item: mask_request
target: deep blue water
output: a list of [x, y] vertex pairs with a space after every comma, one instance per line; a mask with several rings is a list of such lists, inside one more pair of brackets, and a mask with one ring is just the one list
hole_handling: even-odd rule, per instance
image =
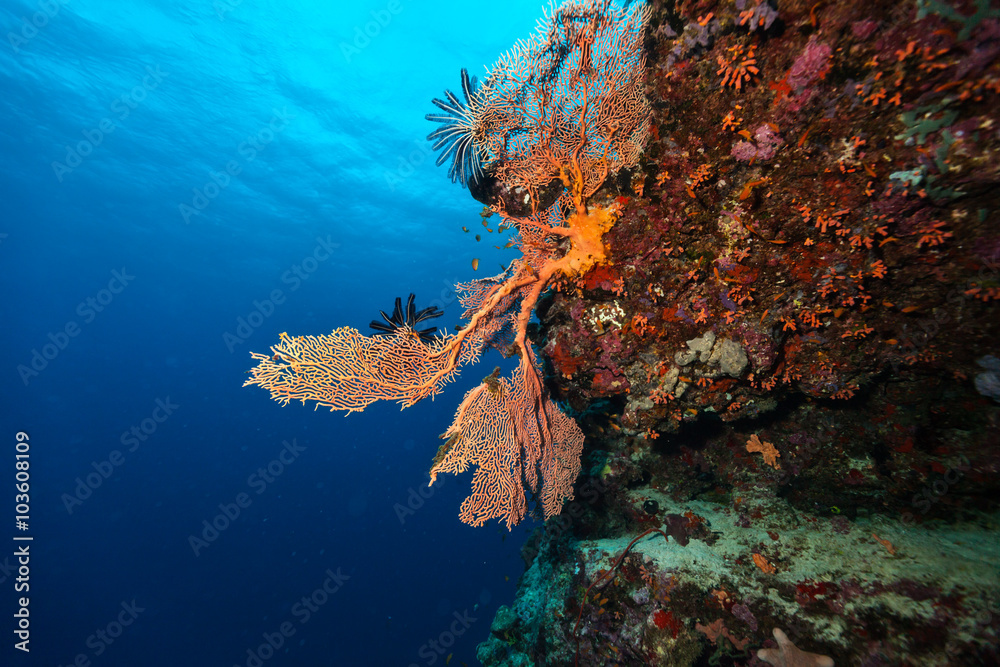
[[[252, 351], [266, 352], [281, 332], [316, 335], [346, 324], [361, 329], [396, 297], [415, 291], [418, 306], [443, 305], [443, 326], [453, 327], [461, 314], [449, 285], [485, 275], [513, 256], [494, 236], [477, 243], [461, 227], [480, 228], [479, 206], [433, 162], [426, 140], [431, 99], [458, 87], [461, 66], [478, 73], [534, 27], [541, 3], [304, 2], [2, 1], [0, 59], [0, 264], [2, 268], [0, 438], [0, 665], [396, 665], [475, 664], [475, 645], [486, 637], [497, 606], [512, 599], [529, 522], [510, 533], [496, 523], [473, 530], [456, 518], [471, 475], [444, 478], [416, 511], [400, 520], [396, 510], [426, 488], [428, 467], [458, 402], [495, 364], [488, 358], [439, 397], [403, 411], [390, 403], [348, 417], [296, 404], [282, 408], [257, 387], [242, 388]], [[30, 518], [26, 532], [15, 527], [15, 444], [19, 430], [30, 436]], [[30, 655], [16, 649], [14, 609], [22, 595], [30, 598]], [[30, 544], [29, 592], [16, 592], [16, 548]], [[196, 554], [190, 539], [212, 522], [224, 528]], [[280, 649], [259, 651], [267, 633]]]

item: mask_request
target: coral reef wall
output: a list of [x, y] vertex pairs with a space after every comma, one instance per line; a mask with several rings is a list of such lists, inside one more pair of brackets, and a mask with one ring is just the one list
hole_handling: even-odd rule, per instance
[[[500, 610], [479, 659], [491, 665], [824, 664], [826, 655], [838, 665], [996, 665], [1000, 610], [997, 508], [1000, 457], [1000, 117], [1000, 8], [986, 1], [840, 2], [737, 2], [651, 2], [645, 90], [654, 112], [643, 166], [608, 180], [592, 200], [621, 206], [621, 217], [606, 236], [608, 262], [583, 275], [581, 287], [548, 293], [539, 304], [535, 344], [545, 352], [550, 389], [586, 432], [583, 469], [571, 504], [538, 531], [525, 550], [526, 570], [516, 602]], [[658, 531], [625, 548], [649, 527]]]

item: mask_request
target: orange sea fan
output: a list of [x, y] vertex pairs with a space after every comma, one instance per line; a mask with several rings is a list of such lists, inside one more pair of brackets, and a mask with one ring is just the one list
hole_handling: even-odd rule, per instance
[[776, 469], [780, 469], [777, 459], [781, 453], [774, 447], [772, 443], [764, 441], [762, 442], [756, 434], [750, 437], [746, 444], [746, 450], [751, 453], [758, 452], [762, 454], [766, 464]]

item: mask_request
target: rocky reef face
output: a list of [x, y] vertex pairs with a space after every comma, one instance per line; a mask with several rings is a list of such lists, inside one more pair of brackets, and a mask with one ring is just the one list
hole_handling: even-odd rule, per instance
[[1000, 556], [996, 547], [1000, 457], [1000, 316], [1000, 10], [986, 1], [771, 3], [654, 2], [648, 38], [647, 94], [655, 112], [644, 167], [610, 180], [593, 202], [621, 206], [621, 218], [605, 237], [610, 262], [581, 278], [579, 288], [551, 292], [540, 305], [536, 343], [548, 360], [550, 388], [588, 435], [575, 498], [525, 548], [526, 570], [516, 602], [500, 611], [479, 656], [485, 665], [779, 664], [774, 627], [808, 656], [785, 664], [821, 664], [824, 654], [840, 665], [995, 665], [1000, 617]]

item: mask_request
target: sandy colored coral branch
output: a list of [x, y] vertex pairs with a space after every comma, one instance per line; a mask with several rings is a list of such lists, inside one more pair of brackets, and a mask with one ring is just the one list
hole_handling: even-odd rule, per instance
[[756, 566], [763, 572], [767, 574], [775, 574], [777, 570], [765, 557], [757, 553], [753, 553], [752, 558]]
[[777, 460], [781, 453], [774, 447], [772, 443], [765, 441], [762, 442], [756, 434], [750, 437], [746, 444], [746, 450], [752, 453], [757, 452], [761, 453], [766, 464], [776, 469], [780, 469], [780, 465]]
[[780, 628], [773, 628], [773, 635], [778, 645], [778, 649], [760, 649], [757, 653], [757, 658], [776, 667], [834, 667], [834, 661], [828, 656], [807, 652], [797, 648]]
[[740, 639], [735, 636], [729, 629], [725, 627], [723, 619], [719, 618], [710, 624], [704, 625], [696, 622], [695, 629], [705, 635], [710, 640], [713, 645], [716, 645], [720, 636], [728, 640], [737, 651], [743, 651], [749, 642], [749, 638]]

